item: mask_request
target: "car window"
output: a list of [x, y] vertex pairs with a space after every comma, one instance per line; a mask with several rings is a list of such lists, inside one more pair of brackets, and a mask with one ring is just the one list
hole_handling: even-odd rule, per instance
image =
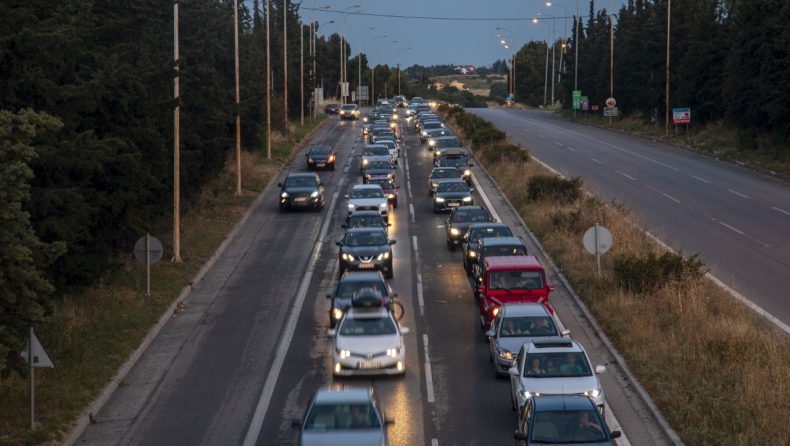
[[480, 255], [481, 257], [492, 256], [512, 256], [527, 255], [526, 247], [519, 245], [507, 245], [505, 246], [487, 246], [483, 248]]
[[378, 146], [375, 146], [371, 147], [366, 147], [363, 152], [363, 155], [372, 156], [382, 156], [389, 155], [389, 151], [386, 147]]
[[553, 319], [547, 316], [523, 316], [519, 317], [507, 317], [502, 320], [499, 333], [500, 337], [526, 337], [557, 336], [557, 331]]
[[478, 241], [482, 238], [491, 237], [505, 237], [512, 236], [512, 234], [508, 228], [473, 228], [470, 234], [470, 240], [474, 241]]
[[395, 189], [395, 186], [392, 180], [378, 179], [367, 180], [369, 184], [376, 184], [380, 185], [383, 189]]
[[440, 166], [445, 167], [455, 167], [468, 165], [465, 157], [444, 157], [440, 163]]
[[437, 188], [437, 192], [468, 192], [469, 189], [465, 182], [457, 182], [453, 181], [451, 182], [445, 182], [439, 183]]
[[346, 236], [344, 244], [347, 246], [379, 246], [387, 244], [386, 236], [381, 232], [349, 232]]
[[380, 215], [374, 216], [356, 216], [352, 214], [349, 223], [348, 228], [369, 227], [379, 227], [384, 228], [383, 218], [380, 217]]
[[383, 191], [379, 188], [358, 188], [356, 189], [352, 189], [349, 195], [349, 198], [384, 198]]
[[457, 169], [438, 169], [433, 171], [433, 178], [460, 178], [460, 174]]
[[503, 271], [501, 272], [492, 272], [490, 276], [491, 284], [491, 289], [505, 289], [512, 290], [516, 289], [527, 290], [544, 289], [542, 275], [540, 271]]
[[366, 404], [317, 404], [312, 407], [305, 424], [305, 430], [312, 431], [338, 430], [345, 429], [365, 429], [380, 428], [381, 425], [375, 410], [371, 405]]
[[317, 187], [317, 181], [315, 177], [309, 176], [292, 176], [287, 178], [285, 183], [285, 187]]
[[331, 148], [329, 147], [313, 147], [311, 150], [311, 154], [316, 155], [320, 155], [327, 154], [331, 152]]
[[384, 297], [388, 296], [388, 289], [382, 281], [377, 280], [375, 281], [345, 281], [339, 284], [336, 294], [337, 297], [342, 298], [351, 298], [359, 291], [364, 288], [369, 288], [380, 292]]
[[532, 442], [541, 443], [559, 443], [563, 444], [578, 443], [598, 443], [606, 441], [607, 437], [604, 431], [606, 427], [594, 410], [580, 411], [570, 411], [563, 410], [559, 411], [534, 412], [534, 424], [530, 438]]
[[453, 147], [457, 147], [459, 146], [459, 142], [455, 139], [440, 139], [436, 141], [435, 147], [440, 148]]
[[396, 329], [390, 317], [381, 317], [379, 318], [345, 318], [339, 330], [339, 335], [350, 336], [390, 335], [396, 334]]
[[483, 222], [488, 221], [488, 215], [485, 210], [479, 209], [456, 209], [453, 213], [451, 221], [456, 222]]
[[557, 353], [531, 353], [527, 355], [526, 362], [524, 366], [523, 376], [528, 377], [571, 377], [590, 376], [592, 372], [584, 354], [581, 352], [572, 352], [564, 353], [561, 352]]
[[352, 110], [356, 109], [356, 106], [354, 105], [345, 105], [341, 108], [343, 108], [343, 110]]

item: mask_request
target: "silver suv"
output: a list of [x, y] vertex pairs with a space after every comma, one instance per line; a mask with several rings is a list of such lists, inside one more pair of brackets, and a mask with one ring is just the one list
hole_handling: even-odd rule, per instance
[[360, 210], [377, 210], [388, 224], [389, 223], [388, 202], [382, 188], [376, 184], [364, 184], [360, 185], [355, 185], [345, 197], [347, 200], [347, 218], [349, 219], [354, 212]]

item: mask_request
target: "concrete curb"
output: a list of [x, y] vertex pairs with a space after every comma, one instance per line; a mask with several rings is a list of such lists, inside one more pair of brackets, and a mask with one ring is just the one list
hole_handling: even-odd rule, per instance
[[[164, 312], [157, 323], [152, 327], [143, 339], [140, 345], [129, 357], [106, 386], [102, 390], [98, 397], [85, 409], [64, 441], [62, 446], [73, 446], [88, 427], [94, 414], [98, 413], [107, 402], [166, 324], [176, 312], [179, 305], [189, 296], [193, 289], [193, 284], [197, 284], [213, 266], [237, 234], [245, 225], [250, 215], [260, 204], [266, 191], [274, 184], [271, 180], [248, 208], [209, 260], [204, 264], [193, 278], [190, 285], [185, 286], [174, 301]], [[330, 120], [326, 119], [304, 136], [301, 142], [297, 144], [294, 154], [305, 147], [315, 133], [325, 125]], [[289, 162], [286, 162], [279, 167], [272, 180], [276, 177]]]

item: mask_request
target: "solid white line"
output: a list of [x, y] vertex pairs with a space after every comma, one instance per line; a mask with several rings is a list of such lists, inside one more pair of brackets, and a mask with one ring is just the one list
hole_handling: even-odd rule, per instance
[[501, 222], [501, 220], [488, 197], [483, 190], [480, 184], [475, 175], [473, 175], [472, 178], [474, 184], [477, 192], [479, 192], [485, 203], [489, 211], [495, 219], [499, 222]]
[[742, 235], [746, 235], [745, 233], [723, 222], [719, 221], [720, 224]]
[[555, 144], [560, 145], [558, 146], [564, 147], [563, 144], [559, 143], [560, 142], [555, 142]]
[[349, 166], [347, 165], [346, 165], [343, 170], [343, 173], [348, 173]]
[[427, 334], [424, 334], [423, 337], [425, 360], [426, 389], [428, 402], [433, 403], [435, 402], [435, 398], [433, 384], [432, 379], [431, 366], [429, 358], [428, 338]]
[[731, 189], [728, 189], [726, 190], [734, 194], [742, 197], [745, 198], [749, 199], [750, 197], [741, 193], [738, 192]]
[[335, 192], [327, 213], [324, 217], [325, 221], [314, 250], [299, 288], [290, 313], [272, 365], [270, 369], [259, 400], [242, 446], [253, 446], [256, 442], [261, 430], [269, 404], [278, 378], [296, 328], [297, 323], [315, 267], [325, 235], [328, 229], [339, 192]]
[[624, 173], [619, 171], [618, 169], [617, 172], [626, 177], [632, 180], [636, 181], [636, 179], [635, 178], [628, 175]]
[[603, 164], [602, 162], [596, 159], [592, 158], [591, 159], [591, 160], [597, 163], [602, 164]]
[[409, 206], [409, 213], [411, 214], [411, 218], [412, 222], [415, 222], [414, 208], [412, 203], [410, 203]]
[[413, 236], [413, 249], [415, 252], [416, 255], [418, 252], [417, 237], [418, 236]]
[[678, 203], [680, 203], [680, 200], [678, 200], [675, 198], [669, 195], [663, 193], [661, 194], [668, 198]]
[[424, 317], [424, 295], [421, 274], [417, 274], [417, 291], [418, 303], [420, 310], [420, 315]]
[[700, 181], [710, 184], [712, 184], [712, 182], [699, 177], [695, 176], [692, 175], [692, 177]]
[[787, 211], [777, 207], [770, 207], [773, 209], [779, 212], [786, 214], [786, 215], [790, 216], [790, 212]]

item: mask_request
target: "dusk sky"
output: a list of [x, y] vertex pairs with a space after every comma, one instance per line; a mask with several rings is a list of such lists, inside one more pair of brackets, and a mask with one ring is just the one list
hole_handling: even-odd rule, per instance
[[[497, 25], [511, 31], [516, 50], [531, 40], [546, 41], [548, 33], [547, 26], [541, 23], [535, 24], [531, 20], [538, 13], [556, 15], [556, 38], [560, 38], [564, 30], [566, 15], [568, 38], [572, 32], [572, 18], [576, 11], [576, 3], [572, 0], [562, 0], [547, 8], [545, 0], [403, 0], [393, 1], [371, 0], [315, 0], [316, 9], [329, 4], [331, 9], [315, 12], [316, 21], [323, 24], [333, 19], [336, 23], [320, 26], [319, 35], [328, 35], [339, 32], [341, 11], [359, 3], [362, 11], [362, 15], [348, 15], [345, 34], [355, 55], [360, 48], [360, 32], [372, 26], [376, 29], [361, 32], [362, 52], [370, 55], [372, 39], [386, 33], [388, 37], [375, 40], [375, 64], [385, 63], [385, 44], [394, 40], [399, 42], [387, 45], [386, 62], [391, 66], [396, 65], [399, 49], [413, 47], [400, 53], [402, 66], [446, 64], [488, 66], [496, 60], [509, 58], [511, 52], [503, 47], [497, 34], [507, 35], [507, 31], [497, 31]], [[590, 8], [590, 0], [579, 0], [579, 12], [585, 20]], [[302, 12], [304, 22], [310, 22], [312, 2], [306, 0]], [[596, 11], [603, 9], [610, 10], [611, 0], [596, 0], [595, 5]], [[614, 0], [615, 13], [627, 0]], [[566, 6], [567, 12], [557, 5]]]

